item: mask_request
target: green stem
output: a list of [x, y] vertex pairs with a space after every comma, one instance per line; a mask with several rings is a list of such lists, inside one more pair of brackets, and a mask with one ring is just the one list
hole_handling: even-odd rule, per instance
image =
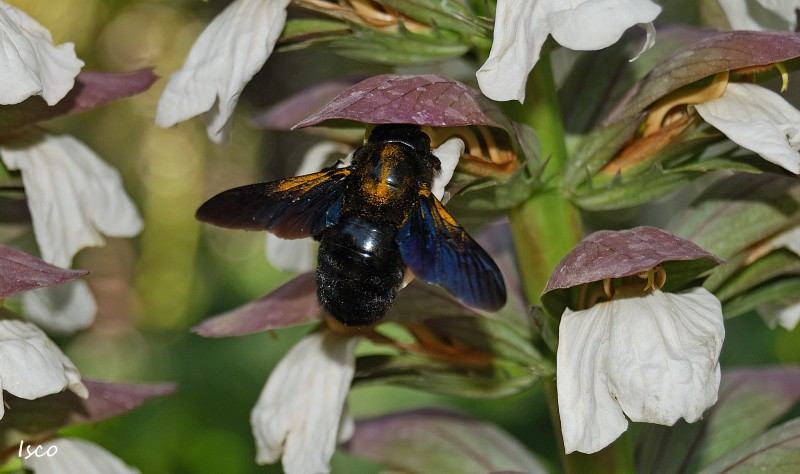
[[[542, 178], [544, 185], [525, 202], [510, 212], [511, 228], [516, 248], [519, 268], [529, 304], [536, 305], [541, 303], [541, 294], [550, 275], [558, 263], [582, 238], [581, 220], [577, 208], [562, 195], [560, 187], [560, 179], [567, 157], [562, 119], [556, 93], [549, 57], [545, 55], [539, 61], [529, 77], [526, 103], [514, 115], [535, 129], [538, 135], [542, 159], [547, 163]], [[567, 474], [587, 472], [614, 472], [617, 465], [614, 446], [591, 455], [579, 454], [564, 454], [555, 381], [547, 380], [544, 384], [555, 433], [561, 447], [564, 470]]]
[[539, 139], [542, 160], [547, 163], [542, 178], [544, 186], [517, 208], [511, 211], [510, 218], [519, 261], [519, 265], [527, 295], [530, 304], [539, 304], [541, 293], [551, 273], [560, 260], [580, 241], [582, 234], [580, 218], [577, 210], [561, 193], [559, 188], [561, 174], [567, 157], [562, 120], [555, 89], [549, 57], [545, 55], [539, 60], [528, 81], [527, 98], [522, 110], [517, 113], [517, 117], [535, 129]]

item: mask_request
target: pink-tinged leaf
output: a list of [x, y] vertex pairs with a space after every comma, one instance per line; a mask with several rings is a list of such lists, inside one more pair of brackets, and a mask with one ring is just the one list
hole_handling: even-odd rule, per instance
[[717, 474], [737, 472], [746, 473], [766, 472], [771, 473], [793, 473], [800, 472], [800, 418], [796, 418], [737, 447], [701, 471], [700, 474]]
[[316, 285], [313, 271], [298, 276], [270, 293], [241, 307], [207, 320], [193, 328], [194, 332], [205, 337], [224, 337], [245, 335], [268, 330], [281, 328], [318, 321], [320, 317], [320, 308], [316, 294]]
[[656, 67], [641, 81], [637, 84], [606, 120], [607, 123], [636, 114], [660, 98], [679, 88], [720, 72], [759, 66], [765, 66], [795, 58], [800, 56], [800, 35], [795, 33], [781, 32], [733, 31], [711, 34], [677, 51]]
[[[545, 294], [554, 290], [571, 288], [588, 283], [640, 274], [667, 262], [677, 262], [700, 261], [706, 270], [724, 261], [689, 241], [654, 227], [643, 226], [628, 230], [618, 231], [597, 231], [583, 240], [561, 260], [551, 275], [543, 293]], [[667, 280], [672, 276], [667, 270]]]
[[85, 400], [79, 399], [84, 410], [72, 414], [70, 423], [79, 423], [92, 422], [115, 416], [129, 411], [152, 399], [168, 395], [175, 391], [176, 385], [171, 383], [151, 384], [138, 384], [116, 383], [91, 380], [82, 380], [89, 391], [89, 397]]
[[705, 415], [702, 422], [691, 424], [680, 422], [672, 427], [648, 425], [640, 436], [636, 455], [638, 472], [669, 474], [683, 472], [694, 472], [699, 468], [708, 465], [749, 440], [753, 440], [788, 412], [800, 399], [800, 367], [765, 367], [740, 369], [723, 372], [717, 402]]
[[74, 114], [104, 105], [115, 100], [135, 95], [148, 89], [155, 81], [157, 77], [150, 69], [123, 73], [108, 73], [93, 71], [83, 71], [76, 77], [75, 86], [63, 99], [53, 106], [48, 106], [40, 96], [32, 96], [21, 103], [0, 108], [3, 112], [0, 116], [0, 132], [5, 132], [34, 124], [57, 116]]
[[21, 399], [5, 392], [4, 399], [7, 406], [6, 414], [0, 421], [0, 442], [4, 447], [20, 443], [20, 432], [28, 438], [39, 438], [67, 426], [78, 424], [95, 422], [128, 412], [150, 400], [170, 394], [176, 389], [175, 384], [152, 384], [146, 385], [104, 382], [84, 379], [83, 382], [89, 393], [88, 399], [82, 399], [71, 391], [66, 391], [32, 400]]
[[300, 121], [314, 113], [351, 87], [367, 78], [365, 75], [355, 75], [329, 80], [315, 84], [261, 112], [255, 114], [250, 118], [250, 123], [256, 126], [272, 130], [289, 130]]
[[68, 270], [47, 263], [29, 254], [7, 246], [0, 245], [0, 298], [5, 298], [12, 295], [35, 289], [60, 285], [90, 273], [85, 270]]
[[354, 436], [345, 444], [345, 449], [354, 455], [385, 464], [395, 470], [410, 473], [451, 472], [524, 472], [534, 474], [547, 472], [542, 465], [522, 444], [494, 425], [452, 411], [440, 409], [419, 409], [356, 422]]
[[334, 99], [320, 110], [297, 124], [292, 128], [300, 128], [319, 125], [328, 120], [347, 120], [370, 124], [382, 124], [403, 123], [437, 127], [451, 127], [475, 125], [482, 125], [511, 130], [511, 126], [497, 107], [478, 91], [451, 79], [435, 75], [381, 75], [372, 77], [357, 84]]

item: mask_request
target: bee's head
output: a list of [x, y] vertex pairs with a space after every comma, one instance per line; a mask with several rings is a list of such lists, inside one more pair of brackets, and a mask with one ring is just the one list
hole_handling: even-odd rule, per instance
[[368, 143], [399, 143], [410, 147], [421, 154], [430, 154], [430, 138], [422, 131], [418, 125], [404, 124], [382, 124], [374, 127], [368, 139]]

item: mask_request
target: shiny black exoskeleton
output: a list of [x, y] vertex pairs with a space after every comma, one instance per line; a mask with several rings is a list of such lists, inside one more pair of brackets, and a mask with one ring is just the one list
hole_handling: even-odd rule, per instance
[[318, 173], [236, 188], [219, 194], [202, 205], [197, 213], [198, 219], [218, 226], [251, 230], [268, 230], [283, 238], [313, 237], [320, 242], [317, 273], [318, 297], [322, 306], [344, 325], [366, 326], [379, 320], [389, 308], [403, 282], [407, 267], [419, 278], [442, 286], [468, 305], [486, 309], [497, 309], [505, 303], [505, 289], [500, 272], [489, 256], [454, 220], [430, 191], [435, 174], [440, 168], [439, 160], [431, 153], [429, 137], [415, 125], [379, 125], [373, 130], [366, 144], [356, 150], [350, 166], [326, 170]]

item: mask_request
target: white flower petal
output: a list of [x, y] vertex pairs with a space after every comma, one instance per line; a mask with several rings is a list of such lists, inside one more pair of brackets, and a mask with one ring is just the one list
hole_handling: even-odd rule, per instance
[[597, 305], [588, 310], [576, 312], [567, 309], [563, 315], [560, 324], [557, 354], [557, 391], [563, 438], [566, 452], [580, 451], [586, 453], [596, 452], [609, 444], [627, 429], [628, 424], [618, 403], [612, 397], [608, 389], [608, 371], [607, 362], [609, 350], [607, 342], [612, 325], [613, 311], [606, 305]]
[[[60, 392], [67, 388], [83, 398], [89, 396], [86, 387], [82, 384], [79, 373], [75, 366], [45, 334], [42, 330], [30, 323], [16, 320], [0, 320], [0, 390], [4, 390], [18, 397], [30, 400]], [[0, 402], [0, 419], [4, 413], [4, 405]]]
[[312, 333], [301, 340], [287, 353], [274, 369], [251, 414], [251, 423], [257, 446], [257, 461], [261, 464], [276, 462], [281, 457], [286, 474], [330, 472], [329, 461], [335, 449], [346, 398], [354, 374], [355, 364], [354, 352], [358, 339], [340, 336], [327, 330]]
[[773, 30], [794, 31], [797, 23], [795, 10], [800, 8], [800, 0], [717, 0], [720, 6], [724, 12], [732, 28], [736, 30], [754, 30], [758, 31]]
[[453, 137], [444, 142], [437, 148], [432, 150], [432, 153], [440, 160], [441, 168], [434, 178], [431, 188], [432, 194], [438, 198], [444, 205], [450, 197], [445, 198], [445, 188], [451, 179], [458, 163], [465, 150], [465, 146], [464, 141], [457, 137]]
[[785, 307], [781, 307], [775, 304], [767, 304], [756, 307], [756, 311], [764, 321], [770, 329], [774, 329], [779, 325], [788, 331], [793, 331], [800, 320], [800, 301]]
[[54, 46], [50, 32], [21, 10], [0, 2], [0, 104], [6, 105], [19, 103], [33, 95], [41, 95], [48, 105], [54, 105], [64, 97], [73, 87], [75, 78], [84, 64], [74, 53], [74, 43], [65, 43], [59, 46]]
[[[141, 471], [127, 465], [121, 460], [103, 448], [93, 443], [84, 440], [73, 438], [59, 438], [38, 444], [40, 453], [46, 452], [55, 453], [51, 456], [44, 455], [40, 457], [34, 456], [24, 459], [27, 454], [23, 449], [23, 466], [33, 471], [37, 474], [135, 474]], [[31, 446], [32, 450], [37, 448]]]
[[101, 234], [116, 237], [128, 237], [136, 235], [142, 229], [142, 221], [135, 206], [125, 192], [118, 172], [100, 159], [93, 151], [71, 136], [28, 132], [24, 137], [0, 143], [0, 156], [9, 169], [21, 170], [37, 242], [44, 260], [57, 266], [69, 267], [73, 256], [84, 247], [101, 245], [105, 242]]
[[480, 88], [486, 96], [495, 100], [524, 100], [527, 77], [540, 57], [541, 48], [550, 33], [558, 43], [571, 49], [580, 50], [599, 50], [616, 42], [625, 30], [637, 24], [652, 22], [660, 12], [660, 7], [649, 0], [565, 0], [558, 2], [547, 0], [498, 0], [492, 46], [488, 59], [476, 74]]
[[723, 95], [718, 99], [694, 106], [703, 119], [726, 135], [733, 142], [756, 153], [763, 158], [796, 174], [800, 174], [800, 112], [775, 92], [755, 84], [737, 83], [729, 83]]
[[573, 312], [567, 309], [561, 319], [557, 364], [557, 386], [566, 451], [596, 452], [611, 443], [626, 427], [619, 408], [633, 421], [671, 425], [681, 417], [692, 423], [700, 418], [704, 410], [716, 401], [720, 377], [719, 354], [724, 336], [724, 328], [721, 306], [717, 298], [702, 287], [679, 294], [669, 294], [656, 290], [643, 297], [616, 298], [583, 311]]
[[267, 259], [273, 267], [288, 272], [301, 273], [313, 270], [316, 266], [316, 257], [318, 246], [316, 242], [310, 237], [298, 239], [284, 239], [267, 232], [265, 241], [266, 255]]
[[87, 283], [81, 279], [57, 286], [39, 289], [23, 293], [22, 298], [25, 317], [50, 333], [61, 334], [70, 334], [88, 327], [93, 323], [97, 308], [96, 302]]
[[155, 120], [159, 126], [168, 127], [201, 113], [205, 113], [208, 136], [218, 144], [226, 141], [229, 133], [231, 116], [240, 95], [245, 86], [266, 61], [284, 27], [289, 0], [236, 0], [214, 19], [203, 32], [191, 49], [181, 70], [173, 73], [159, 101]]

